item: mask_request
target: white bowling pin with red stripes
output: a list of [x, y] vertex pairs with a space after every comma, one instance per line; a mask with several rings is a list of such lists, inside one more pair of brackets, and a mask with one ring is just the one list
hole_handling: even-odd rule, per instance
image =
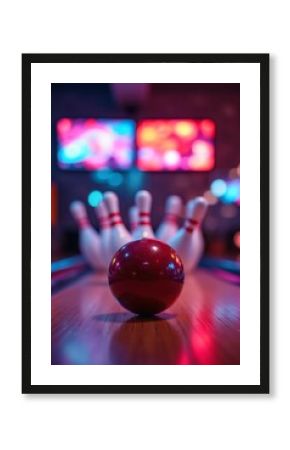
[[144, 238], [154, 238], [154, 233], [151, 224], [151, 214], [152, 200], [152, 196], [150, 192], [145, 190], [142, 190], [137, 192], [135, 199], [135, 203], [138, 210], [138, 223], [136, 228], [132, 234], [133, 241]]
[[104, 193], [104, 201], [106, 206], [109, 213], [110, 224], [111, 228], [110, 235], [110, 243], [109, 247], [110, 253], [110, 259], [118, 249], [127, 243], [132, 240], [132, 237], [124, 225], [121, 216], [119, 208], [119, 200], [117, 196], [114, 192], [108, 191]]
[[101, 201], [95, 209], [98, 220], [99, 221], [100, 229], [101, 247], [102, 255], [107, 265], [110, 261], [111, 257], [110, 243], [111, 239], [111, 228], [110, 224], [109, 213], [106, 206], [104, 201]]
[[178, 222], [180, 218], [182, 210], [182, 199], [176, 195], [172, 195], [167, 198], [165, 206], [165, 214], [163, 219], [159, 227], [156, 232], [156, 237], [160, 240], [165, 241], [163, 242], [168, 242], [169, 239], [175, 235], [178, 229]]
[[196, 267], [201, 256], [201, 248], [199, 240], [199, 232], [196, 233], [199, 229], [205, 216], [208, 204], [206, 200], [202, 197], [198, 197], [189, 201], [186, 206], [186, 218], [183, 227], [177, 231], [177, 232], [168, 242], [176, 251], [182, 260], [185, 272], [189, 272]]
[[71, 213], [75, 220], [78, 226], [79, 230], [79, 247], [81, 252], [83, 256], [86, 260], [94, 269], [99, 270], [103, 270], [105, 266], [104, 262], [101, 256], [101, 241], [97, 231], [93, 228], [89, 222], [85, 206], [82, 202], [78, 201], [71, 202], [70, 209]]

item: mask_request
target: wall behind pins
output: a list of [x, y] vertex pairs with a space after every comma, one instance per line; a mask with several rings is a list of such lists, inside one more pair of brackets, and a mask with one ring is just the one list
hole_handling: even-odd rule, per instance
[[[89, 172], [66, 171], [58, 169], [56, 160], [57, 144], [55, 127], [58, 119], [62, 117], [81, 118], [85, 117], [108, 118], [123, 118], [128, 117], [138, 120], [144, 118], [199, 118], [208, 117], [213, 119], [216, 123], [217, 132], [216, 141], [216, 166], [213, 172], [177, 173], [138, 173], [135, 177], [130, 174], [125, 174], [123, 185], [115, 189], [121, 200], [121, 210], [126, 222], [128, 207], [132, 204], [136, 190], [142, 188], [149, 189], [154, 196], [152, 220], [156, 227], [162, 216], [165, 199], [169, 194], [179, 194], [185, 201], [193, 196], [202, 194], [209, 186], [212, 179], [218, 176], [226, 176], [230, 168], [238, 166], [240, 158], [240, 89], [239, 84], [151, 84], [148, 97], [138, 110], [128, 112], [115, 100], [110, 84], [52, 84], [52, 178], [59, 190], [59, 218], [58, 227], [62, 230], [75, 226], [69, 213], [69, 203], [75, 199], [86, 201], [89, 191], [98, 190], [102, 191], [112, 189], [109, 185], [96, 183]], [[95, 216], [89, 207], [90, 219], [95, 223]]]

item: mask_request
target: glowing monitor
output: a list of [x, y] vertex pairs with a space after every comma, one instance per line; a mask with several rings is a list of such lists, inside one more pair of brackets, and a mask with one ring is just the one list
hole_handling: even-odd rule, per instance
[[76, 119], [62, 118], [57, 123], [58, 157], [58, 166], [64, 169], [76, 169], [95, 170], [103, 168], [120, 169], [127, 169], [131, 167], [134, 159], [135, 122], [131, 120], [91, 119]]
[[137, 128], [137, 165], [140, 170], [147, 171], [208, 171], [213, 169], [215, 161], [215, 123], [210, 119], [194, 120], [196, 119], [151, 119], [139, 121]]

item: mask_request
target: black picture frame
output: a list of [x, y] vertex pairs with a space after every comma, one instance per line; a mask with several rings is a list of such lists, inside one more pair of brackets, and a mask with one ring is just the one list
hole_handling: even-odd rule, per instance
[[[270, 58], [269, 54], [22, 54], [22, 61], [22, 393], [40, 393], [127, 394], [208, 394], [213, 393], [220, 394], [231, 393], [248, 394], [269, 393], [269, 62]], [[131, 63], [255, 63], [260, 65], [260, 232], [260, 376], [260, 384], [256, 385], [110, 385], [31, 385], [31, 378], [31, 67], [33, 63], [118, 63], [122, 64]]]

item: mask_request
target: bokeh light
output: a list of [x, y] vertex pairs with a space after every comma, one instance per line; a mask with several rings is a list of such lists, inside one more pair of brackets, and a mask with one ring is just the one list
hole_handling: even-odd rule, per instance
[[101, 168], [122, 169], [127, 169], [131, 167], [133, 162], [133, 157], [135, 133], [135, 123], [133, 120], [121, 119], [117, 120], [109, 119], [70, 119], [62, 118], [57, 122], [58, 158], [59, 166], [64, 169], [72, 169], [76, 168], [90, 170], [96, 170]]
[[111, 169], [107, 168], [102, 168], [95, 172], [94, 171], [93, 177], [95, 181], [99, 182], [103, 182], [108, 180], [111, 175], [112, 171]]
[[130, 170], [126, 176], [126, 183], [129, 190], [135, 193], [137, 190], [141, 189], [144, 184], [144, 173], [140, 171], [137, 169], [134, 168]]
[[204, 192], [204, 197], [210, 205], [214, 205], [217, 204], [218, 200], [216, 196], [214, 195], [213, 194], [209, 189], [208, 191]]
[[240, 248], [240, 231], [238, 231], [234, 234], [233, 241], [234, 243], [237, 248]]
[[197, 135], [198, 133], [198, 129], [197, 124], [193, 121], [188, 121], [190, 120], [185, 121], [181, 120], [182, 121], [177, 121], [175, 128], [176, 134], [182, 137], [194, 139]]
[[177, 169], [179, 165], [180, 158], [180, 154], [175, 150], [170, 150], [165, 153], [163, 158], [165, 163], [166, 167], [173, 169]]
[[214, 164], [214, 148], [212, 143], [207, 142], [200, 140], [196, 140], [192, 145], [192, 155], [189, 160], [190, 160], [190, 165], [193, 170], [209, 170], [213, 168]]
[[99, 191], [96, 190], [91, 192], [90, 193], [88, 196], [88, 201], [89, 205], [93, 207], [97, 207], [102, 200], [103, 198], [103, 194]]
[[[196, 171], [208, 171], [213, 169], [215, 161], [215, 147], [214, 143], [215, 129], [215, 124], [211, 120], [183, 119], [146, 119], [139, 122], [137, 126], [137, 133], [136, 137], [137, 149], [137, 165], [140, 170], [147, 171], [160, 171], [173, 170]], [[202, 126], [206, 131], [203, 131]]]
[[205, 137], [210, 138], [214, 138], [215, 136], [215, 122], [210, 119], [206, 119], [201, 121], [200, 126], [202, 133]]
[[123, 176], [121, 173], [116, 172], [112, 172], [109, 177], [108, 180], [109, 185], [113, 187], [117, 187], [121, 185], [123, 182], [124, 177]]
[[232, 180], [228, 182], [226, 189], [226, 191], [221, 197], [221, 201], [224, 203], [233, 203], [238, 201], [240, 197], [240, 183], [239, 179], [235, 179], [237, 180]]
[[64, 135], [70, 131], [72, 124], [71, 119], [65, 118], [63, 118], [59, 120], [57, 124], [57, 131], [59, 135]]
[[227, 189], [227, 185], [225, 181], [221, 179], [216, 179], [211, 183], [211, 187], [210, 188], [212, 193], [217, 197], [221, 197], [226, 194]]
[[229, 177], [230, 179], [234, 179], [238, 177], [237, 168], [234, 168], [230, 169], [229, 173]]

